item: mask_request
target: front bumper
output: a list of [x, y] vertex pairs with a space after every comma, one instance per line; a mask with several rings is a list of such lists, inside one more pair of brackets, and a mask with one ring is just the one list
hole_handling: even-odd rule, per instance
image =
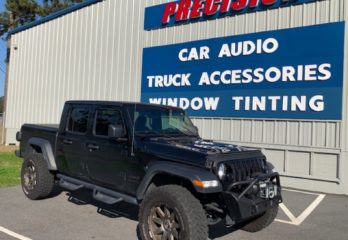
[[[281, 189], [279, 175], [278, 173], [272, 173], [270, 174], [263, 174], [249, 180], [234, 183], [228, 186], [226, 190], [222, 193], [224, 200], [226, 206], [228, 210], [228, 214], [233, 221], [239, 221], [248, 219], [261, 214], [271, 208], [276, 206], [282, 202]], [[267, 188], [260, 189], [260, 186], [264, 187], [263, 186], [267, 181]], [[268, 194], [268, 189], [273, 190], [272, 194]], [[264, 194], [266, 190], [267, 194]]]

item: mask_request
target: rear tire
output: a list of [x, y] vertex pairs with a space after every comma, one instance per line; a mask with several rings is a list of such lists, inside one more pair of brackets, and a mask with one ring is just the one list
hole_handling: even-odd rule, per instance
[[139, 216], [139, 229], [141, 240], [171, 239], [176, 240], [204, 240], [208, 239], [208, 231], [207, 220], [201, 204], [188, 190], [180, 186], [172, 185], [167, 185], [152, 189], [149, 193], [147, 193], [140, 207]]
[[29, 152], [31, 153], [25, 154], [22, 166], [21, 173], [21, 181], [22, 189], [24, 193], [29, 199], [34, 200], [45, 198], [49, 196], [52, 192], [54, 187], [54, 175], [50, 172], [49, 172], [47, 164], [42, 154], [34, 151]]
[[248, 232], [257, 232], [267, 227], [273, 222], [277, 215], [278, 211], [278, 205], [276, 206], [271, 208], [264, 213], [260, 216], [258, 216], [258, 217], [248, 221], [249, 222], [243, 223], [241, 229]]

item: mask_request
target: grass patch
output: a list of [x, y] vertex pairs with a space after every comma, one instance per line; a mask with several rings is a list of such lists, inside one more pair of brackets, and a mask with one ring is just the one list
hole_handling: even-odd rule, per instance
[[20, 184], [20, 172], [22, 163], [22, 159], [17, 157], [14, 153], [8, 152], [4, 153], [0, 153], [0, 187], [6, 187], [15, 186]]

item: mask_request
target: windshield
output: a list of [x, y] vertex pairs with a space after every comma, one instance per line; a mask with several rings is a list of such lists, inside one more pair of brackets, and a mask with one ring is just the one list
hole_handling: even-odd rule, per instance
[[134, 112], [135, 134], [140, 135], [178, 135], [197, 136], [198, 134], [196, 128], [191, 121], [186, 115], [184, 111], [180, 109], [173, 109], [161, 107], [137, 105]]

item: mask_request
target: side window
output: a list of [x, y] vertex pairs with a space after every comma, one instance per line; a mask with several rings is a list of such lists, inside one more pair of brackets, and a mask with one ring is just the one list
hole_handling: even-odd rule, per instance
[[117, 125], [123, 125], [122, 117], [120, 111], [116, 110], [108, 109], [101, 109], [96, 111], [96, 115], [94, 127], [94, 134], [98, 136], [108, 136], [108, 127], [110, 124]]
[[67, 131], [71, 132], [80, 133], [86, 133], [87, 131], [87, 127], [89, 114], [89, 110], [85, 108], [73, 108], [70, 112], [69, 114], [67, 127]]

